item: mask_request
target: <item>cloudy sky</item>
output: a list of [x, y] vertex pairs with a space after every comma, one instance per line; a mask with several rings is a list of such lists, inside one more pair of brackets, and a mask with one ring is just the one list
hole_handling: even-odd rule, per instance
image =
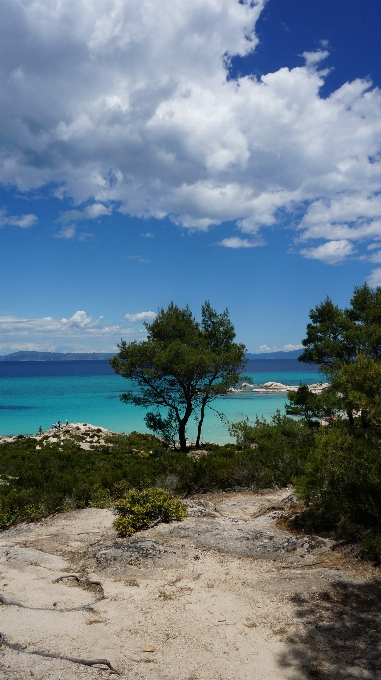
[[2, 0], [0, 28], [0, 197], [0, 292], [0, 355], [20, 349], [79, 351], [111, 351], [119, 340], [144, 337], [144, 322], [172, 300], [198, 313], [205, 298], [219, 311], [228, 307], [239, 338], [252, 351], [298, 347], [304, 334], [310, 308], [329, 295], [341, 305], [347, 305], [355, 284], [381, 285], [381, 69], [380, 51], [381, 3], [377, 0], [191, 0]]

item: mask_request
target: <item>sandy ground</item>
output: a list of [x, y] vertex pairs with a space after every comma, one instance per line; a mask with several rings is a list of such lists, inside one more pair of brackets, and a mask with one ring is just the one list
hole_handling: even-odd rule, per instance
[[[293, 535], [281, 528], [280, 516], [294, 503], [291, 489], [274, 492], [210, 494], [189, 499], [189, 517], [183, 522], [161, 525], [127, 539], [119, 539], [112, 527], [113, 515], [110, 510], [90, 509], [57, 515], [38, 524], [21, 525], [0, 535], [0, 592], [7, 599], [27, 606], [0, 605], [0, 629], [9, 643], [24, 645], [24, 653], [3, 645], [0, 650], [0, 679], [70, 680], [115, 677], [133, 680], [286, 680], [349, 678], [381, 679], [380, 616], [381, 586], [375, 569], [345, 557], [326, 539]], [[107, 658], [120, 676], [101, 665], [90, 667], [55, 658], [46, 658], [29, 653], [38, 650], [70, 657]], [[54, 580], [72, 574], [77, 577]]]

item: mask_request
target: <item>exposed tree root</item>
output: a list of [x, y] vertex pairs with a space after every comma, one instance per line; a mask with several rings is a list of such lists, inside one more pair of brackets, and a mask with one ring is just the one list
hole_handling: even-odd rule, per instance
[[19, 643], [11, 643], [7, 641], [4, 634], [0, 632], [0, 649], [3, 645], [16, 651], [32, 655], [36, 655], [44, 657], [68, 661], [74, 663], [81, 664], [86, 666], [103, 665], [107, 667], [112, 672], [119, 675], [119, 671], [116, 670], [107, 659], [85, 659], [74, 657], [69, 657], [53, 653], [46, 652], [42, 650], [37, 650], [29, 651]]
[[22, 608], [31, 610], [44, 611], [69, 612], [80, 611], [84, 610], [91, 611], [93, 608], [92, 604], [87, 604], [74, 608], [60, 609], [56, 607], [33, 607], [23, 604], [19, 602], [10, 600], [5, 597], [1, 592], [0, 594], [0, 601], [3, 605], [12, 606], [16, 606]]
[[53, 584], [57, 583], [65, 579], [75, 579], [79, 585], [83, 586], [84, 588], [88, 588], [92, 586], [98, 587], [101, 591], [101, 599], [105, 598], [102, 582], [94, 580], [90, 580], [86, 578], [81, 578], [76, 574], [66, 574], [68, 575], [63, 575], [57, 578], [52, 581]]
[[160, 523], [162, 522], [162, 516], [156, 519], [156, 520], [146, 527], [146, 530], [150, 529], [156, 526]]

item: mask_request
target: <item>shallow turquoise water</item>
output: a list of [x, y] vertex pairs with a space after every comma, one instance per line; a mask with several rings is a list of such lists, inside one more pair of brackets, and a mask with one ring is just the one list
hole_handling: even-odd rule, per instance
[[[0, 434], [35, 434], [40, 424], [44, 430], [57, 421], [83, 422], [102, 426], [118, 432], [147, 431], [144, 422], [145, 409], [121, 403], [119, 399], [120, 394], [128, 388], [127, 381], [113, 373], [102, 375], [4, 375], [4, 366], [0, 381]], [[214, 401], [213, 407], [231, 421], [238, 420], [247, 416], [251, 419], [262, 415], [268, 420], [278, 408], [282, 411], [287, 398], [283, 395], [244, 394], [239, 393]], [[275, 381], [290, 384], [309, 383], [321, 381], [321, 375], [315, 371], [276, 371], [245, 373], [254, 384]], [[208, 409], [202, 435], [202, 440], [224, 443], [230, 440], [228, 432], [215, 411]], [[196, 422], [191, 419], [187, 433], [189, 438], [195, 438]]]

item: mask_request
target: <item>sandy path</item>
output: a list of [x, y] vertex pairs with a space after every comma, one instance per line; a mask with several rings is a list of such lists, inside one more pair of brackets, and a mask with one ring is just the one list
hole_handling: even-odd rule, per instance
[[[374, 570], [354, 569], [332, 550], [330, 542], [309, 537], [296, 537], [275, 527], [282, 508], [292, 501], [290, 490], [267, 493], [211, 494], [190, 500], [190, 517], [183, 522], [159, 526], [129, 539], [118, 539], [112, 527], [113, 515], [109, 510], [89, 509], [58, 515], [39, 524], [23, 525], [0, 535], [0, 591], [8, 598], [32, 607], [0, 606], [0, 628], [8, 641], [22, 643], [30, 651], [40, 649], [66, 656], [108, 658], [123, 679], [188, 680], [295, 680], [303, 678], [380, 678], [378, 633], [380, 621], [379, 598]], [[3, 647], [0, 651], [0, 678], [8, 679], [71, 680], [75, 678], [101, 678], [110, 676], [109, 670], [34, 656]], [[81, 582], [71, 578], [52, 583], [58, 576], [76, 573]], [[103, 589], [89, 583], [93, 580], [101, 581]]]

